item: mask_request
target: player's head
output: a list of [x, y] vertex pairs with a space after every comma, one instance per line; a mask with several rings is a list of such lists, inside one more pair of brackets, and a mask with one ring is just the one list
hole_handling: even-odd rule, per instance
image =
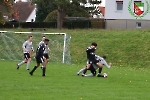
[[45, 39], [44, 42], [47, 46], [49, 42], [49, 39]]
[[106, 56], [103, 56], [104, 59], [106, 59]]
[[30, 35], [29, 37], [28, 35], [28, 39], [31, 43], [33, 37]]
[[93, 42], [91, 45], [92, 48], [96, 48], [97, 47], [97, 43]]
[[47, 36], [42, 36], [42, 41], [44, 41], [46, 37]]

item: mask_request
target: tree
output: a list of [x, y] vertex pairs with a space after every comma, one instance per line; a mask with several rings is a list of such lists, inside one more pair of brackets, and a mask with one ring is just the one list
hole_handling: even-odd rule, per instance
[[53, 5], [53, 0], [32, 0], [32, 3], [35, 3], [37, 6], [36, 16], [36, 20], [35, 21], [39, 22], [43, 22], [47, 15], [51, 12], [57, 8]]
[[[57, 10], [57, 28], [60, 29], [61, 29], [63, 24], [63, 20], [66, 15], [79, 17], [79, 16], [81, 17], [86, 16], [86, 18], [89, 14], [89, 12], [94, 13], [95, 13], [94, 8], [95, 10], [94, 4], [100, 4], [100, 1], [96, 0], [88, 0], [89, 5], [90, 3], [91, 5], [91, 7], [85, 7], [85, 5], [87, 2], [86, 0], [33, 0], [31, 1], [37, 4], [37, 18], [39, 21], [38, 17], [42, 15], [44, 15], [43, 19], [45, 17], [47, 16], [44, 16], [52, 11], [49, 10]], [[41, 21], [45, 20], [44, 19], [43, 20], [41, 16]], [[43, 7], [41, 6], [42, 4], [43, 6]], [[47, 9], [44, 8], [49, 8]]]
[[10, 14], [13, 7], [13, 4], [14, 0], [0, 0], [0, 9], [4, 9], [1, 11], [0, 12], [0, 22], [3, 23], [5, 22], [5, 20], [3, 16], [6, 15], [10, 16], [8, 15]]

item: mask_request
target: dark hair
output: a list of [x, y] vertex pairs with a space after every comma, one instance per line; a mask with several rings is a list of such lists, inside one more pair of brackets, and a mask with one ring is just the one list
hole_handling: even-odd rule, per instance
[[90, 45], [92, 45], [96, 47], [97, 45], [98, 44], [94, 42]]
[[31, 36], [31, 35], [27, 37], [29, 38], [33, 36]]
[[106, 59], [106, 56], [103, 56], [104, 59]]
[[47, 36], [42, 36], [42, 38], [45, 37]]
[[43, 40], [48, 42], [50, 40], [48, 39]]

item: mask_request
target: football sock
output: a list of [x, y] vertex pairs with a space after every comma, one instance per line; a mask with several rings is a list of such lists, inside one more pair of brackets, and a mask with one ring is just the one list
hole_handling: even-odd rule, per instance
[[29, 69], [30, 63], [31, 62], [27, 62], [26, 70], [27, 69]]
[[99, 68], [99, 73], [103, 72], [102, 71], [102, 68]]
[[97, 77], [104, 77], [104, 75], [98, 74]]
[[94, 75], [91, 73], [84, 76], [89, 76], [87, 77], [92, 76]]
[[82, 70], [79, 70], [78, 74], [79, 72], [79, 74], [84, 71], [84, 69], [80, 69]]
[[26, 62], [23, 61], [19, 63], [18, 66], [20, 66], [24, 64]]
[[30, 73], [33, 73], [37, 68], [37, 66], [35, 66]]
[[86, 67], [83, 71], [83, 75], [84, 74], [87, 72], [87, 68]]
[[45, 76], [46, 68], [44, 66], [43, 68], [42, 72], [43, 70], [42, 76]]

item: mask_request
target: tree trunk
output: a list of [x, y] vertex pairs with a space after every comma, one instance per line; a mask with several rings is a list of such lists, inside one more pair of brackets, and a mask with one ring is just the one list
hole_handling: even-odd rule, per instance
[[57, 29], [62, 29], [63, 21], [63, 20], [65, 16], [65, 11], [59, 6], [58, 6], [57, 19]]

